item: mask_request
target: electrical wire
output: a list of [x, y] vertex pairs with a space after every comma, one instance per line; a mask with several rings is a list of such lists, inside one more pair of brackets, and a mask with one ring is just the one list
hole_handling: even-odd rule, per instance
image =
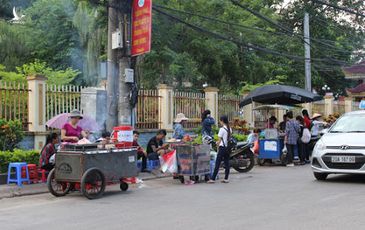
[[325, 5], [338, 10], [344, 11], [348, 13], [356, 15], [360, 17], [365, 17], [365, 14], [359, 13], [351, 9], [345, 7], [341, 7], [330, 3], [319, 0], [312, 0], [312, 2], [323, 5]]
[[[212, 21], [217, 22], [228, 25], [235, 26], [247, 29], [255, 30], [272, 34], [286, 36], [294, 39], [293, 34], [291, 35], [281, 32], [274, 32], [259, 28], [253, 27], [244, 26], [240, 24], [233, 23], [218, 19], [198, 14], [180, 10], [175, 9], [163, 6], [154, 3], [154, 7], [160, 8], [162, 9], [171, 11], [197, 17]], [[347, 50], [342, 50], [338, 47], [332, 46], [321, 41], [318, 41], [312, 40], [323, 45], [327, 45], [331, 47], [336, 49], [336, 51], [345, 54], [351, 54], [353, 53]], [[331, 60], [334, 60], [338, 63], [342, 63], [347, 64], [346, 62], [332, 58], [328, 58]], [[346, 57], [339, 55], [333, 54], [333, 56]], [[311, 46], [313, 47], [311, 48], [317, 49], [319, 48]], [[300, 41], [304, 38], [300, 37]], [[319, 50], [320, 54], [323, 50]], [[294, 34], [295, 38], [296, 37], [298, 36]]]
[[[263, 47], [250, 43], [244, 43], [235, 39], [226, 37], [220, 34], [210, 31], [206, 29], [190, 23], [183, 20], [175, 16], [161, 10], [156, 7], [153, 7], [153, 10], [180, 23], [184, 24], [193, 29], [211, 36], [217, 39], [231, 42], [249, 49], [260, 51], [264, 53], [273, 54], [275, 55], [293, 59], [296, 60], [305, 60], [305, 58], [301, 56], [291, 55], [293, 54], [284, 53], [280, 51], [269, 49], [265, 47]], [[329, 57], [324, 59], [316, 58], [311, 58], [312, 61], [324, 62], [329, 64], [333, 64], [340, 65], [346, 64], [346, 62], [337, 60]]]

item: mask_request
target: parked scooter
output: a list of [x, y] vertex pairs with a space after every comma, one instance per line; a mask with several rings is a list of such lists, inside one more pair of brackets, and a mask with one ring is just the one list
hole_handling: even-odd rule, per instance
[[[244, 143], [235, 143], [235, 144], [230, 154], [230, 166], [240, 173], [244, 173], [249, 171], [253, 168], [255, 163], [254, 160], [254, 154], [251, 150], [252, 144]], [[214, 139], [209, 136], [205, 136], [203, 142], [210, 144], [211, 144], [212, 148], [216, 153], [217, 151], [217, 147], [215, 142]], [[223, 166], [223, 161], [221, 166], [222, 168]]]

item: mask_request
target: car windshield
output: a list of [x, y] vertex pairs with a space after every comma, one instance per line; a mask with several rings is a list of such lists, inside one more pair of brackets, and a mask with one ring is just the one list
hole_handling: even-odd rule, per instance
[[354, 115], [349, 115], [341, 117], [334, 125], [331, 129], [330, 132], [335, 133], [348, 133], [355, 132], [353, 133], [360, 132], [360, 133], [363, 132], [365, 133], [365, 114], [358, 114]]

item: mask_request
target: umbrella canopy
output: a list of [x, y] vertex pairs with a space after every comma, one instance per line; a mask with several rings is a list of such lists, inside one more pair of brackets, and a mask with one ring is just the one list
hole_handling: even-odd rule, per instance
[[284, 85], [269, 85], [263, 86], [258, 88], [253, 91], [240, 102], [240, 107], [242, 107], [253, 102], [257, 102], [267, 104], [276, 104], [278, 103], [288, 105], [293, 105], [302, 103], [306, 103], [321, 100], [322, 97], [309, 91], [296, 87]]
[[[68, 113], [63, 113], [54, 117], [48, 121], [46, 122], [46, 126], [50, 128], [62, 129], [63, 125], [69, 121], [69, 118], [70, 114]], [[80, 126], [83, 130], [94, 131], [98, 131], [102, 129], [98, 123], [91, 117], [86, 115], [83, 115], [83, 119], [82, 119], [78, 122], [78, 126]]]

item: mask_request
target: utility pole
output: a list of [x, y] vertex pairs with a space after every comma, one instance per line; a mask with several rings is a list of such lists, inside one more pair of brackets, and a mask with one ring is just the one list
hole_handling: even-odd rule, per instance
[[118, 118], [119, 124], [126, 125], [132, 125], [132, 109], [130, 102], [130, 96], [131, 90], [130, 83], [126, 83], [126, 72], [125, 70], [130, 68], [131, 64], [131, 20], [132, 6], [133, 0], [127, 0], [123, 2], [121, 12], [120, 28], [122, 32], [123, 40], [123, 46], [122, 55], [119, 61], [119, 99], [118, 106], [119, 104]]
[[311, 80], [311, 63], [310, 44], [310, 34], [309, 19], [309, 15], [306, 11], [305, 13], [304, 18], [304, 42], [305, 50], [305, 89], [309, 91], [312, 91]]
[[[131, 12], [132, 0], [121, 1], [119, 0], [109, 0], [108, 13], [108, 62], [107, 67], [108, 71], [107, 76], [108, 85], [107, 90], [107, 130], [112, 130], [112, 128], [120, 124], [125, 125], [131, 125], [131, 108], [129, 101], [130, 89], [129, 85], [125, 83], [125, 69], [130, 68], [130, 54], [131, 28], [130, 30], [131, 22]], [[112, 44], [113, 42], [113, 33], [119, 30], [120, 31], [123, 46], [120, 48], [113, 48]]]
[[108, 36], [107, 59], [107, 113], [106, 130], [111, 131], [113, 127], [118, 126], [118, 99], [119, 95], [118, 88], [119, 90], [118, 83], [119, 85], [118, 79], [118, 75], [117, 54], [118, 50], [112, 49], [112, 34], [116, 31], [118, 24], [117, 25], [118, 19], [118, 14], [117, 9], [113, 6], [116, 6], [118, 1], [116, 0], [109, 0], [108, 5]]

